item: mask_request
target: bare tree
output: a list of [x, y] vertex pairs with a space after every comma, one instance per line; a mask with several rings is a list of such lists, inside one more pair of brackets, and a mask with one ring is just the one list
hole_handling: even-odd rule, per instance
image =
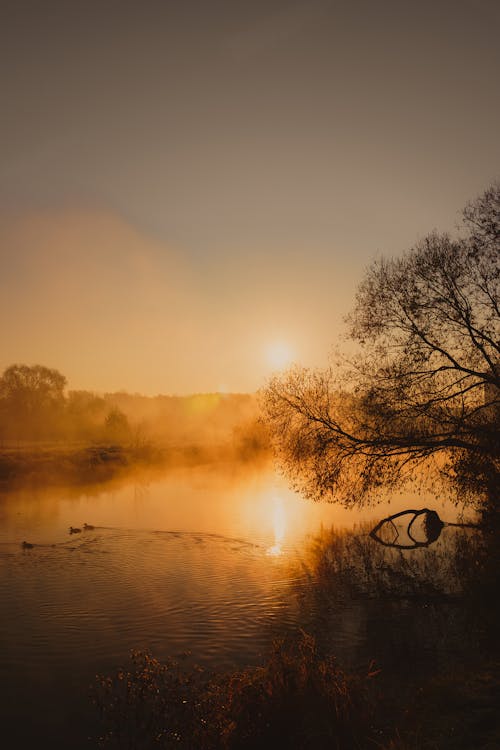
[[432, 233], [402, 258], [384, 259], [374, 262], [359, 287], [353, 312], [347, 319], [351, 338], [359, 344], [359, 356], [354, 360], [323, 372], [296, 369], [272, 380], [262, 395], [264, 407], [283, 466], [310, 497], [335, 499], [349, 505], [371, 498], [379, 488], [398, 485], [419, 475], [433, 481], [438, 473], [452, 480], [459, 489], [496, 491], [499, 471], [500, 359], [500, 184], [495, 184], [464, 210], [460, 236]]

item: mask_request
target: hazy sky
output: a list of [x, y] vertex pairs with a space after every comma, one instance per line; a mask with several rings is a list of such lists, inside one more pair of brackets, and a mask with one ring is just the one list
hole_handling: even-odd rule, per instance
[[180, 393], [217, 390], [246, 391], [259, 387], [280, 359], [279, 345], [300, 363], [322, 366], [338, 335], [364, 268], [376, 255], [400, 253], [433, 228], [454, 229], [460, 208], [499, 175], [500, 100], [498, 95], [500, 6], [496, 0], [406, 0], [219, 2], [212, 0], [38, 2], [3, 0], [0, 12], [0, 370], [14, 362], [39, 363], [59, 368], [75, 388]]

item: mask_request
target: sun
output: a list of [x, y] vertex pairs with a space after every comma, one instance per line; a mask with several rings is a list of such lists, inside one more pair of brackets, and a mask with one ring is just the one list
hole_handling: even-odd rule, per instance
[[276, 340], [269, 343], [266, 347], [266, 360], [269, 366], [276, 370], [283, 369], [292, 364], [294, 357], [294, 352], [292, 347], [286, 341], [280, 340]]

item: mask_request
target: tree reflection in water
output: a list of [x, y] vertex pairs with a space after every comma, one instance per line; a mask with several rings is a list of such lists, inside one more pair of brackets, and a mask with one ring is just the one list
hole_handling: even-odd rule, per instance
[[454, 523], [442, 521], [437, 512], [428, 508], [418, 509], [408, 509], [391, 515], [381, 520], [370, 532], [370, 537], [384, 546], [405, 550], [415, 549], [421, 547], [427, 547], [435, 542], [440, 536], [443, 528], [448, 527], [472, 528], [481, 529], [481, 525], [472, 523]]

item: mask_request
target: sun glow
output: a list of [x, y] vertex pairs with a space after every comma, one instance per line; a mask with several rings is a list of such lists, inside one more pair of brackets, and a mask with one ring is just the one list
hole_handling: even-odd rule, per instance
[[292, 348], [286, 341], [278, 340], [269, 343], [266, 348], [266, 361], [274, 370], [283, 369], [289, 366], [292, 362], [295, 356]]

